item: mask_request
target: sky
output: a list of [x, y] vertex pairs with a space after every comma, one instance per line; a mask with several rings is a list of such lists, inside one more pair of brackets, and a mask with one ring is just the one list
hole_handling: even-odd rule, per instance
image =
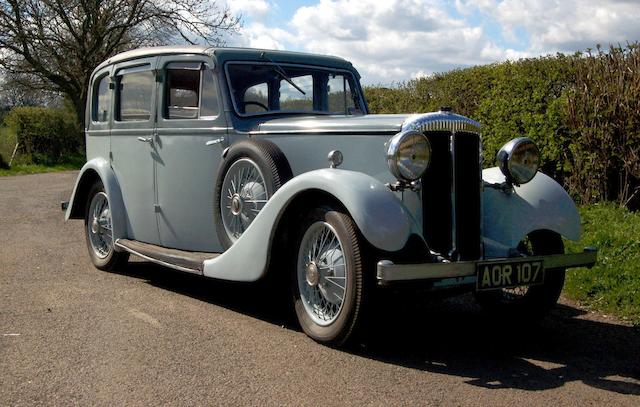
[[623, 44], [640, 40], [640, 0], [314, 0], [289, 1], [281, 0], [227, 0], [233, 13], [242, 17], [243, 25], [240, 34], [226, 38], [227, 45], [236, 46], [309, 52], [340, 56], [352, 62], [360, 73], [364, 84], [387, 85], [456, 68], [563, 52], [568, 53], [594, 48], [598, 44]]

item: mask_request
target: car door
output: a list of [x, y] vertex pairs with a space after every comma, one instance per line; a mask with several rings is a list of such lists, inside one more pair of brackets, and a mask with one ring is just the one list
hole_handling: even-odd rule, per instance
[[115, 88], [115, 96], [114, 115], [111, 133], [111, 153], [112, 165], [121, 189], [127, 216], [128, 237], [143, 242], [154, 244], [160, 244], [156, 214], [157, 202], [155, 191], [155, 159], [156, 150], [155, 129], [156, 89], [155, 68], [156, 58], [145, 58], [115, 65], [112, 82]]
[[156, 181], [159, 209], [157, 213], [160, 237], [164, 247], [195, 251], [221, 252], [222, 248], [217, 237], [214, 220], [214, 187], [223, 149], [226, 145], [227, 125], [221, 106], [221, 97], [213, 64], [209, 57], [193, 56], [168, 56], [159, 58], [158, 69], [164, 79], [158, 82], [157, 132]]

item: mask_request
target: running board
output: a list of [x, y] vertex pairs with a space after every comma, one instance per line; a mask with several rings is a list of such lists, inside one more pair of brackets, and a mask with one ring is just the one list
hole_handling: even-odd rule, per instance
[[158, 264], [185, 272], [201, 275], [203, 274], [203, 261], [214, 258], [220, 255], [219, 253], [193, 252], [175, 249], [167, 248], [155, 245], [127, 239], [118, 239], [115, 243], [116, 246], [128, 252]]

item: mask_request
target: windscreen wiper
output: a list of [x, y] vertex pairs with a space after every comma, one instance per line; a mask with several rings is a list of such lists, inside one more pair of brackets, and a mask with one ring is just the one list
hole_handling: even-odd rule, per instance
[[285, 80], [296, 89], [304, 95], [306, 95], [306, 92], [293, 82], [281, 66], [276, 63], [268, 57], [265, 54], [265, 52], [261, 52], [260, 57], [266, 59], [274, 65], [276, 69], [276, 72], [282, 76], [284, 80]]

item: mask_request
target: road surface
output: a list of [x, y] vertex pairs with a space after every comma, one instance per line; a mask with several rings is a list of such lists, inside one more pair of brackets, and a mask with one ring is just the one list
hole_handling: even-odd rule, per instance
[[588, 313], [565, 301], [544, 322], [528, 329], [488, 324], [468, 296], [446, 301], [402, 303], [380, 318], [380, 328], [368, 333], [368, 339], [348, 352], [320, 346], [302, 334], [278, 299], [280, 294], [255, 285], [231, 284], [197, 278], [134, 259], [127, 269], [111, 274], [94, 269], [87, 256], [81, 220], [65, 223], [58, 204], [72, 188], [75, 172], [0, 178], [0, 405], [326, 405], [572, 405], [640, 406], [640, 331], [605, 316]]

